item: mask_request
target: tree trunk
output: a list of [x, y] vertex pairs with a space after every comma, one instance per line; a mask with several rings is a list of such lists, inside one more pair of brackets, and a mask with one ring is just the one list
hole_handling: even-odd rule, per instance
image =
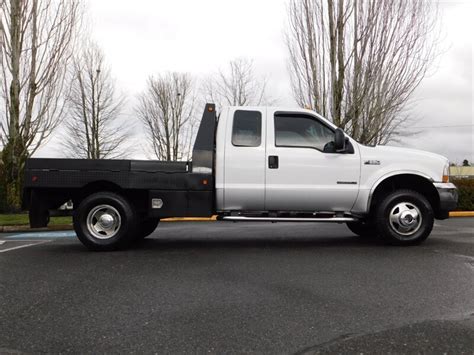
[[21, 7], [20, 0], [12, 0], [11, 5], [11, 13], [10, 17], [11, 25], [10, 38], [12, 47], [11, 50], [11, 68], [12, 78], [9, 91], [10, 105], [9, 110], [10, 120], [8, 129], [10, 138], [3, 151], [2, 157], [4, 165], [4, 183], [6, 195], [7, 208], [12, 211], [17, 211], [21, 209], [21, 184], [22, 168], [26, 159], [24, 147], [20, 133], [20, 66], [21, 44]]
[[4, 168], [4, 179], [3, 183], [5, 188], [6, 202], [8, 212], [17, 212], [21, 210], [21, 198], [23, 174], [23, 170], [25, 162], [28, 156], [25, 153], [24, 147], [21, 143], [21, 139], [14, 144], [10, 144], [4, 147], [2, 156]]

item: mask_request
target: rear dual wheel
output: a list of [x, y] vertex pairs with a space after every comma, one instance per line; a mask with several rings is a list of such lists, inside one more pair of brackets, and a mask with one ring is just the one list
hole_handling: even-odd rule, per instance
[[140, 222], [139, 231], [136, 236], [136, 240], [139, 241], [151, 235], [156, 229], [159, 223], [159, 219], [155, 218], [151, 218], [153, 219], [146, 219]]
[[347, 227], [355, 234], [365, 239], [376, 237], [377, 233], [374, 224], [367, 221], [360, 221], [356, 222], [349, 222], [347, 223]]
[[139, 231], [136, 216], [129, 202], [123, 197], [115, 193], [109, 192], [98, 192], [87, 197], [83, 200], [75, 211], [73, 217], [74, 228], [79, 239], [89, 250], [106, 251], [121, 249], [130, 245], [134, 240], [136, 233]]

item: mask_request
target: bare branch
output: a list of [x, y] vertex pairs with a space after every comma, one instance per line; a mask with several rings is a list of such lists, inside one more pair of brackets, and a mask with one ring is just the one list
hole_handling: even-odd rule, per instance
[[301, 106], [310, 107], [327, 117], [362, 143], [375, 144], [386, 142], [400, 134], [402, 125], [408, 118], [403, 112], [410, 100], [411, 95], [421, 82], [436, 55], [437, 35], [437, 4], [426, 0], [400, 1], [349, 0], [291, 0], [288, 9], [289, 24], [286, 39], [289, 55], [289, 67], [295, 99]]
[[194, 118], [194, 101], [195, 101], [193, 80], [188, 74], [178, 73], [170, 73], [149, 78], [146, 90], [139, 97], [139, 101], [136, 111], [143, 124], [152, 152], [158, 159], [168, 161], [189, 160], [191, 153], [191, 145], [194, 138], [195, 126], [196, 122]]
[[250, 106], [269, 105], [274, 101], [267, 96], [267, 82], [266, 78], [257, 78], [254, 72], [254, 68], [253, 61], [243, 58], [238, 58], [229, 63], [228, 71], [224, 71], [220, 70], [208, 79], [205, 83], [204, 88], [207, 101], [216, 103], [217, 107], [228, 106]]
[[116, 95], [115, 83], [111, 76], [110, 70], [106, 64], [103, 53], [97, 45], [89, 41], [84, 44], [84, 48], [80, 54], [74, 57], [71, 73], [71, 86], [67, 98], [66, 134], [63, 141], [63, 146], [67, 154], [74, 157], [92, 159], [121, 158], [130, 152], [130, 147], [126, 145], [127, 139], [130, 135], [132, 128], [128, 122], [121, 121], [121, 113], [125, 100], [124, 95]]
[[22, 173], [26, 158], [37, 150], [48, 138], [61, 121], [65, 102], [63, 96], [67, 65], [70, 61], [81, 16], [80, 0], [3, 0], [0, 4], [0, 47], [0, 68], [2, 76], [0, 83], [0, 143], [3, 150], [2, 159], [5, 165], [4, 183], [6, 187], [8, 204], [14, 209], [19, 209]]

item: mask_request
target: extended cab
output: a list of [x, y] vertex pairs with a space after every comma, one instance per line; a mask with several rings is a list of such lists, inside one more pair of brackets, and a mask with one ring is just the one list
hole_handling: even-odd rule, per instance
[[74, 208], [73, 215], [74, 227], [78, 237], [89, 248], [95, 250], [110, 250], [124, 247], [154, 232], [161, 218], [186, 216], [207, 217], [216, 214], [220, 220], [237, 221], [262, 221], [327, 222], [346, 223], [350, 230], [361, 236], [379, 236], [391, 244], [404, 245], [418, 244], [427, 238], [432, 230], [434, 219], [446, 219], [457, 204], [457, 189], [449, 180], [449, 161], [442, 156], [422, 151], [384, 146], [369, 147], [358, 143], [323, 117], [310, 110], [266, 107], [225, 107], [217, 118], [214, 104], [206, 104], [194, 147], [192, 161], [180, 162], [117, 160], [31, 159], [26, 162], [24, 189], [24, 206], [29, 208], [31, 227], [45, 227], [49, 220], [49, 211], [72, 199]]

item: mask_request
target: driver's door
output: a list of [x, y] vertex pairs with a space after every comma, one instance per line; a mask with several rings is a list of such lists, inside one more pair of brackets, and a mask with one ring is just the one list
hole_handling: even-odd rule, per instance
[[280, 112], [272, 110], [267, 110], [267, 138], [266, 161], [265, 209], [271, 211], [350, 211], [357, 197], [360, 179], [360, 155], [356, 145], [352, 154], [334, 153], [327, 153], [323, 152], [325, 145], [334, 139], [334, 129], [314, 115], [304, 113]]

